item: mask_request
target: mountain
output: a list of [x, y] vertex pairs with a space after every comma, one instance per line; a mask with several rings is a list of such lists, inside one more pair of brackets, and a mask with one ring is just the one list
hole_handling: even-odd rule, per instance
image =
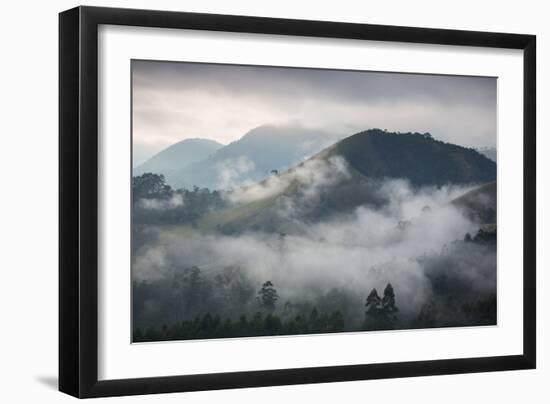
[[223, 147], [223, 145], [212, 140], [195, 138], [193, 139], [186, 139], [172, 145], [156, 154], [151, 158], [135, 168], [132, 175], [140, 175], [147, 172], [162, 174], [168, 176], [173, 172], [181, 169], [188, 165], [204, 159], [219, 149]]
[[349, 137], [336, 144], [326, 155], [339, 155], [344, 157], [348, 164], [363, 175], [370, 178], [407, 178], [414, 186], [430, 185], [486, 183], [496, 179], [496, 163], [472, 149], [467, 148], [433, 139], [430, 134], [410, 133], [390, 133], [375, 128]]
[[173, 172], [166, 176], [167, 181], [173, 188], [190, 188], [195, 185], [212, 189], [224, 189], [256, 182], [268, 177], [273, 170], [282, 171], [298, 163], [308, 157], [339, 140], [340, 136], [317, 129], [311, 129], [294, 126], [286, 126], [264, 125], [251, 130], [238, 140], [218, 150], [207, 158], [189, 165]]
[[390, 179], [407, 179], [412, 186], [439, 186], [447, 184], [480, 184], [496, 181], [496, 164], [474, 150], [435, 140], [429, 134], [409, 133], [391, 133], [375, 129], [353, 135], [338, 142], [289, 170], [272, 176], [254, 185], [239, 188], [227, 193], [227, 197], [234, 202], [234, 207], [205, 216], [199, 226], [207, 231], [216, 230], [228, 233], [257, 230], [285, 233], [297, 231], [298, 222], [312, 222], [348, 211], [365, 204], [376, 206], [387, 202], [378, 191], [382, 180]]
[[474, 189], [471, 191], [452, 201], [452, 204], [458, 207], [472, 220], [485, 224], [492, 224], [496, 223], [497, 195], [497, 182], [490, 182]]
[[483, 147], [475, 149], [477, 150], [477, 151], [490, 159], [495, 162], [497, 161], [497, 152], [496, 148], [492, 147]]

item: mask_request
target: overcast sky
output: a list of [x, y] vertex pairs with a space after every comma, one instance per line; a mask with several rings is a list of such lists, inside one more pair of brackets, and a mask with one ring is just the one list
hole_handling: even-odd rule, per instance
[[239, 138], [252, 128], [265, 124], [292, 124], [352, 134], [357, 131], [375, 127], [396, 131], [430, 132], [436, 139], [471, 147], [496, 146], [496, 78], [368, 72], [206, 64], [171, 62], [133, 61], [133, 125], [134, 163], [138, 164], [163, 148], [187, 138], [207, 138], [226, 144]]

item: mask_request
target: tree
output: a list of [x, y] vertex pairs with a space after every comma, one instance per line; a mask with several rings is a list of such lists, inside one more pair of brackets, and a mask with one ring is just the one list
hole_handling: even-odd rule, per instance
[[279, 317], [275, 315], [271, 314], [267, 314], [267, 315], [264, 320], [264, 332], [268, 335], [276, 335], [281, 334], [283, 327], [282, 323]]
[[345, 326], [344, 321], [343, 314], [339, 311], [334, 311], [330, 316], [328, 320], [328, 331], [331, 332], [343, 331]]
[[139, 198], [150, 197], [161, 197], [166, 195], [171, 192], [171, 187], [165, 183], [165, 178], [163, 175], [159, 175], [151, 173], [144, 173], [143, 175], [134, 177], [132, 179], [132, 187], [134, 200], [138, 200]]
[[399, 310], [395, 304], [395, 293], [392, 286], [389, 282], [384, 290], [383, 298], [380, 298], [376, 289], [373, 289], [367, 297], [365, 306], [366, 306], [365, 319], [364, 328], [372, 330], [376, 330], [393, 329], [397, 320], [396, 314]]
[[239, 318], [238, 322], [236, 326], [236, 332], [238, 336], [245, 336], [250, 334], [250, 326], [247, 318], [244, 314], [239, 317]]
[[412, 326], [415, 328], [422, 328], [435, 327], [437, 323], [437, 312], [435, 303], [432, 299], [422, 305], [421, 309], [416, 317], [413, 321]]
[[199, 267], [193, 266], [184, 270], [182, 278], [182, 292], [185, 311], [194, 312], [200, 311], [208, 302], [211, 296], [212, 286], [208, 281], [208, 280], [201, 275], [201, 271]]
[[398, 309], [395, 305], [395, 295], [394, 290], [391, 284], [389, 282], [384, 290], [384, 295], [382, 299], [382, 309], [383, 309], [385, 313], [390, 314], [394, 313], [398, 311]]
[[366, 310], [365, 314], [368, 316], [376, 316], [380, 310], [381, 300], [376, 289], [377, 288], [374, 288], [367, 297], [365, 307], [366, 305]]
[[271, 281], [266, 281], [262, 286], [258, 294], [258, 299], [260, 303], [261, 307], [271, 312], [274, 311], [276, 302], [279, 298], [278, 294]]

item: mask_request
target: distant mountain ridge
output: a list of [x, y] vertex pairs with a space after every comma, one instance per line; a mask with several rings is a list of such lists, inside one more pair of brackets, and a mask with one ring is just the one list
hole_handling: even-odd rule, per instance
[[241, 138], [220, 149], [205, 159], [193, 163], [170, 173], [166, 177], [168, 183], [175, 188], [189, 188], [195, 186], [217, 189], [239, 186], [245, 183], [253, 183], [268, 177], [273, 170], [282, 171], [298, 163], [339, 140], [341, 136], [318, 129], [313, 129], [289, 125], [263, 125], [249, 131]]
[[203, 160], [224, 146], [216, 141], [198, 138], [189, 138], [174, 144], [164, 149], [140, 165], [134, 168], [133, 175], [139, 175], [148, 172], [169, 176], [172, 172], [180, 170], [190, 164]]

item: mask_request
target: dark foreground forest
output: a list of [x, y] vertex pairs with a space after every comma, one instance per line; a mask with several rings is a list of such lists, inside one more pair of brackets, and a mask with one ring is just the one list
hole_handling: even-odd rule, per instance
[[[492, 294], [486, 297], [473, 297], [470, 301], [463, 302], [441, 297], [435, 298], [424, 304], [415, 318], [410, 321], [405, 321], [399, 317], [399, 309], [395, 302], [395, 293], [391, 284], [387, 284], [381, 297], [375, 288], [370, 292], [365, 300], [363, 321], [359, 322], [353, 318], [346, 322], [346, 317], [357, 311], [355, 307], [349, 307], [351, 299], [333, 289], [324, 297], [325, 301], [305, 302], [295, 305], [287, 301], [282, 308], [277, 308], [278, 294], [272, 283], [268, 281], [262, 285], [256, 298], [257, 310], [254, 314], [242, 314], [236, 318], [229, 313], [220, 315], [218, 310], [198, 310], [207, 313], [183, 316], [191, 319], [165, 323], [161, 326], [134, 327], [133, 342], [149, 342], [154, 341], [285, 335], [384, 330], [482, 325], [496, 325], [496, 295]], [[147, 292], [151, 292], [156, 287], [144, 283], [134, 286], [135, 302], [139, 302]], [[194, 267], [191, 271], [192, 282], [202, 283], [204, 289], [208, 291], [209, 286], [200, 280], [200, 270]], [[211, 293], [210, 296], [196, 295], [197, 300], [210, 299], [209, 304], [215, 304]], [[178, 299], [172, 303], [177, 304]]]

